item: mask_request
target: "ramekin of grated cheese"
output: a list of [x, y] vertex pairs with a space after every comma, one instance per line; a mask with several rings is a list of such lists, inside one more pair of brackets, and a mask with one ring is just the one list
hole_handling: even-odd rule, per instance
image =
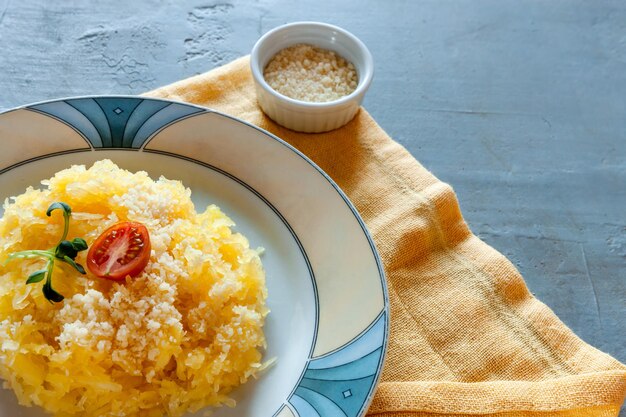
[[251, 53], [251, 68], [260, 107], [269, 117], [282, 126], [301, 132], [324, 132], [341, 127], [354, 118], [373, 77], [373, 59], [367, 47], [357, 38], [349, 32], [334, 25], [316, 22], [295, 22], [278, 27], [268, 32], [257, 41]]

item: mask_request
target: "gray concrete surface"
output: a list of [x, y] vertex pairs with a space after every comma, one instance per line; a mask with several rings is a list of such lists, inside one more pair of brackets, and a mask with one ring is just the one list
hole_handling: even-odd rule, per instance
[[142, 0], [121, 2], [69, 1], [64, 2], [0, 0], [0, 109], [61, 96], [108, 93], [139, 93], [215, 67], [250, 51], [258, 36], [277, 25], [298, 20], [317, 20], [337, 24], [357, 34], [369, 47], [376, 61], [376, 76], [364, 104], [379, 123], [437, 176], [455, 187], [464, 214], [473, 231], [506, 255], [518, 266], [532, 291], [561, 317], [582, 339], [626, 362], [626, 5], [625, 1], [539, 0], [301, 1], [277, 0], [214, 2], [207, 0], [186, 2]]

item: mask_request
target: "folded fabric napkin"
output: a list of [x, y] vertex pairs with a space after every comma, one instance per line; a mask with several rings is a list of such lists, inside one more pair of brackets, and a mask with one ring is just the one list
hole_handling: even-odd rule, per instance
[[335, 180], [355, 205], [369, 228], [383, 261], [388, 282], [391, 313], [389, 348], [381, 381], [368, 413], [382, 417], [449, 416], [616, 416], [626, 393], [626, 367], [611, 357], [586, 344], [561, 322], [550, 309], [531, 295], [518, 271], [505, 257], [473, 235], [464, 221], [453, 189], [436, 178], [416, 161], [402, 146], [392, 140], [363, 109], [349, 124], [337, 130], [321, 134], [302, 134], [280, 127], [263, 114], [257, 104], [248, 58], [244, 57], [213, 71], [152, 91], [146, 95], [196, 103], [241, 118], [273, 133], [302, 151]]

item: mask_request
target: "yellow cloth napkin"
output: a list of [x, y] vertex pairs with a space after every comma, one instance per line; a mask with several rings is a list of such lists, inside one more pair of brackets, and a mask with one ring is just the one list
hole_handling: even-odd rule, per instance
[[302, 134], [280, 127], [264, 115], [257, 105], [247, 56], [215, 70], [150, 92], [149, 96], [167, 98], [203, 105], [243, 119], [269, 131], [292, 144], [315, 162], [335, 180], [355, 205], [369, 228], [383, 260], [388, 281], [391, 312], [389, 348], [381, 381], [368, 413], [381, 417], [452, 416], [616, 416], [626, 393], [626, 366], [583, 342], [555, 316], [551, 310], [531, 295], [518, 271], [505, 257], [473, 235], [463, 220], [453, 188], [435, 178], [400, 145], [392, 140], [363, 109], [347, 126], [325, 134]]

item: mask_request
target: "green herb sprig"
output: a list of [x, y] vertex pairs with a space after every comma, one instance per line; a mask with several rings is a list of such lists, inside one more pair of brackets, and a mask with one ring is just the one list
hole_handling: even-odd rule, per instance
[[54, 265], [56, 260], [66, 263], [70, 265], [82, 274], [87, 274], [82, 265], [75, 262], [75, 258], [79, 252], [86, 250], [88, 246], [85, 240], [77, 237], [70, 241], [66, 240], [69, 228], [69, 221], [71, 214], [71, 209], [69, 205], [63, 202], [53, 202], [46, 211], [46, 216], [50, 217], [53, 211], [58, 209], [62, 210], [64, 218], [64, 230], [61, 238], [56, 246], [47, 250], [27, 250], [13, 253], [6, 259], [5, 264], [15, 259], [45, 258], [48, 262], [45, 268], [31, 273], [26, 280], [26, 284], [31, 284], [40, 282], [46, 278], [42, 291], [46, 299], [52, 303], [58, 303], [63, 301], [64, 297], [52, 288], [52, 276]]

